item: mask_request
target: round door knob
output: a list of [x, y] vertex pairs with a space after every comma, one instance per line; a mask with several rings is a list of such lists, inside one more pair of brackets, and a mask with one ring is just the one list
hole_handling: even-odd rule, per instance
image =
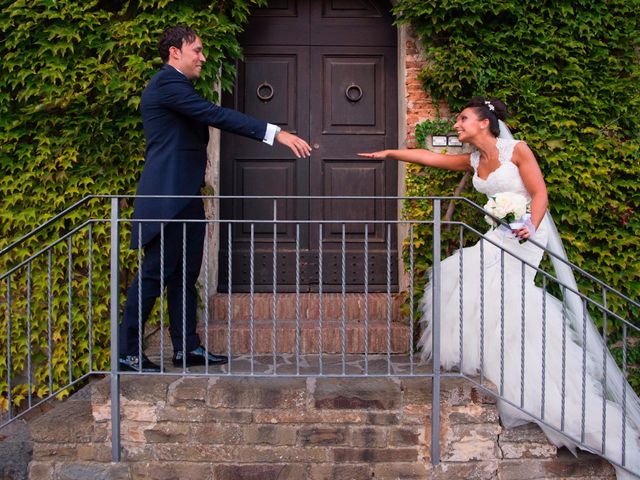
[[354, 83], [352, 83], [345, 89], [345, 95], [348, 100], [353, 103], [360, 101], [363, 96], [362, 88]]
[[313, 143], [313, 148], [316, 149], [316, 150], [320, 148], [320, 145], [316, 143], [314, 145]]
[[268, 102], [273, 98], [274, 92], [273, 86], [265, 81], [259, 85], [256, 90], [256, 94], [259, 99], [264, 102]]

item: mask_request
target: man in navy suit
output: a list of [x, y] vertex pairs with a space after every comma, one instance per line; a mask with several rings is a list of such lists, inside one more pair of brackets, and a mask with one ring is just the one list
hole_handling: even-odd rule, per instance
[[[205, 60], [201, 39], [191, 28], [178, 26], [167, 29], [160, 38], [158, 46], [164, 65], [150, 81], [142, 94], [140, 106], [146, 140], [145, 164], [137, 189], [137, 195], [198, 196], [203, 183], [207, 159], [208, 125], [273, 145], [274, 140], [290, 148], [298, 158], [308, 156], [311, 150], [307, 142], [275, 126], [233, 110], [217, 106], [198, 95], [191, 82], [198, 78]], [[201, 345], [196, 329], [197, 281], [201, 265], [205, 232], [203, 201], [199, 198], [143, 198], [137, 197], [134, 206], [131, 247], [144, 249], [144, 260], [141, 269], [129, 289], [119, 334], [119, 362], [121, 370], [156, 372], [161, 369], [142, 353], [142, 335], [145, 323], [160, 293], [161, 285], [166, 286], [172, 344], [174, 349], [173, 362], [174, 366], [185, 366], [226, 363], [227, 358], [207, 352]], [[192, 222], [161, 221], [166, 220], [197, 220]]]

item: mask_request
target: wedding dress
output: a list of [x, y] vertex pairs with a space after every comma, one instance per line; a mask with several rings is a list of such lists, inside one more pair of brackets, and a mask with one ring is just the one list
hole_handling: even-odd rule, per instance
[[[638, 399], [628, 385], [623, 403], [621, 390], [626, 381], [608, 353], [607, 384], [603, 385], [603, 351], [602, 340], [590, 320], [584, 337], [582, 330], [584, 316], [580, 299], [577, 309], [562, 302], [534, 284], [535, 270], [542, 258], [544, 251], [528, 241], [521, 244], [506, 227], [491, 229], [476, 245], [458, 251], [441, 262], [440, 360], [444, 370], [458, 369], [466, 375], [481, 374], [495, 385], [500, 395], [498, 407], [502, 423], [507, 428], [530, 422], [537, 422], [553, 445], [567, 447], [575, 453], [576, 443], [581, 442], [580, 448], [602, 455], [604, 430], [604, 451], [607, 458], [621, 465], [624, 457], [626, 468], [640, 475], [640, 455]], [[511, 138], [497, 138], [500, 166], [484, 180], [477, 175], [479, 152], [472, 152], [470, 160], [474, 170], [473, 185], [480, 192], [490, 196], [503, 192], [519, 193], [530, 199], [517, 167], [510, 159], [518, 141]], [[432, 290], [429, 284], [421, 301], [423, 332], [420, 342], [422, 361], [430, 360], [432, 350]], [[564, 253], [552, 219], [547, 213], [532, 239], [541, 245], [547, 246], [550, 236]], [[613, 464], [619, 478], [638, 478]], [[575, 281], [572, 274], [564, 285], [572, 288]], [[622, 447], [624, 422], [626, 444]], [[623, 423], [623, 404], [627, 407]]]

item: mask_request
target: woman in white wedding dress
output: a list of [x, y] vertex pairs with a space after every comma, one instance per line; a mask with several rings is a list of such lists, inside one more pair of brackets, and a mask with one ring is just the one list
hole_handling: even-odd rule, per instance
[[[530, 218], [521, 229], [510, 231], [504, 226], [492, 229], [476, 244], [458, 251], [441, 263], [441, 325], [440, 358], [444, 369], [457, 368], [469, 375], [481, 373], [498, 387], [498, 406], [502, 422], [507, 428], [534, 421], [538, 423], [553, 444], [570, 448], [575, 453], [576, 446], [605, 456], [614, 463], [618, 479], [637, 477], [628, 471], [640, 476], [640, 402], [608, 353], [605, 381], [602, 367], [603, 343], [595, 327], [582, 311], [581, 301], [574, 295], [562, 302], [534, 285], [535, 270], [545, 252], [527, 239], [544, 246], [556, 245], [556, 253], [565, 254], [547, 208], [547, 189], [537, 161], [526, 143], [513, 139], [503, 122], [506, 117], [506, 107], [501, 101], [473, 98], [458, 116], [454, 126], [460, 141], [475, 147], [473, 153], [449, 155], [418, 149], [390, 150], [358, 154], [366, 158], [390, 159], [452, 170], [473, 170], [474, 188], [490, 197], [506, 191], [521, 194], [530, 201]], [[432, 345], [432, 291], [429, 283], [421, 302], [423, 332], [420, 342], [423, 362], [430, 358]], [[560, 261], [554, 261], [557, 277], [566, 287], [575, 288], [574, 276]], [[586, 317], [589, 323], [583, 336], [583, 321]]]

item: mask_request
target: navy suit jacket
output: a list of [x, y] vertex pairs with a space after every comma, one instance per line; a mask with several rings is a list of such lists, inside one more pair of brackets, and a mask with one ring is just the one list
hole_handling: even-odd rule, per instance
[[[152, 78], [142, 93], [140, 106], [146, 140], [145, 161], [136, 195], [199, 195], [203, 184], [207, 159], [206, 148], [209, 140], [208, 125], [257, 140], [264, 140], [267, 123], [233, 110], [215, 105], [197, 94], [191, 81], [170, 65], [165, 64]], [[185, 207], [190, 199], [155, 198], [147, 199], [137, 198], [134, 203], [134, 219], [172, 219]], [[143, 223], [141, 240], [142, 246], [153, 239], [160, 231], [159, 222]], [[131, 248], [138, 248], [138, 223], [133, 222]]]

